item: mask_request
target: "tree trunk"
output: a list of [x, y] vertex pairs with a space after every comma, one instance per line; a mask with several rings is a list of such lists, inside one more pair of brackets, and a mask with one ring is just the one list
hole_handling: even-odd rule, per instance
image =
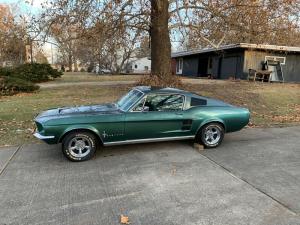
[[68, 57], [68, 63], [69, 71], [72, 72], [73, 70], [72, 66], [73, 62], [72, 58], [72, 54], [69, 54]]
[[169, 12], [169, 0], [151, 0], [151, 31], [150, 29], [151, 35], [151, 71], [153, 75], [171, 75], [171, 46], [169, 32], [168, 28]]

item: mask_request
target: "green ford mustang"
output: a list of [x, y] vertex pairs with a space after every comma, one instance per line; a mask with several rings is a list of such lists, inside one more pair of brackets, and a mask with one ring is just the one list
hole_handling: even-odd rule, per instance
[[102, 145], [106, 146], [113, 145], [138, 143], [189, 139], [193, 139], [208, 148], [216, 147], [221, 144], [225, 133], [240, 130], [249, 123], [250, 114], [248, 109], [236, 107], [218, 100], [204, 97], [182, 90], [170, 88], [159, 88], [140, 86], [134, 88], [119, 100], [115, 103], [89, 106], [71, 107], [52, 109], [46, 111], [39, 114], [35, 119], [37, 130], [34, 136], [50, 144], [62, 143], [62, 149], [64, 154], [69, 160], [76, 161], [83, 161], [91, 158], [94, 154], [97, 148]]

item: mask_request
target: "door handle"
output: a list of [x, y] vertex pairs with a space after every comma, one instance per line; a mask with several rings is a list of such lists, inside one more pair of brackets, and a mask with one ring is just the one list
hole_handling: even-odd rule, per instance
[[180, 112], [176, 112], [175, 115], [182, 115], [184, 114]]

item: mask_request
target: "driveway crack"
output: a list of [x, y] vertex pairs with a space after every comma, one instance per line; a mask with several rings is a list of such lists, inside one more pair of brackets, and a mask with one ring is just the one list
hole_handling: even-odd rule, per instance
[[13, 159], [14, 157], [17, 153], [22, 147], [24, 145], [21, 145], [18, 147], [17, 148], [11, 156], [7, 161], [3, 167], [0, 171], [0, 177], [6, 169], [9, 164]]

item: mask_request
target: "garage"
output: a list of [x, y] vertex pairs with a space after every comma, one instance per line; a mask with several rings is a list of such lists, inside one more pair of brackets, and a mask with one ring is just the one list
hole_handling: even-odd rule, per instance
[[233, 78], [237, 78], [238, 72], [238, 66], [240, 65], [240, 61], [241, 61], [240, 57], [236, 56], [231, 56], [233, 57], [228, 57], [220, 58], [221, 62], [221, 64], [219, 78], [223, 79], [227, 79], [231, 77]]

